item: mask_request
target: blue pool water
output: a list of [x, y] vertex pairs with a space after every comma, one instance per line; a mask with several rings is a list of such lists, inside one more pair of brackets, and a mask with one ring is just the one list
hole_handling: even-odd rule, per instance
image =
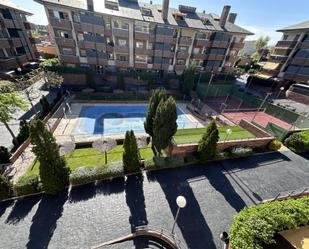
[[[75, 135], [96, 135], [103, 134], [101, 135], [124, 134], [128, 130], [133, 130], [138, 133], [144, 132], [144, 125], [145, 117], [147, 110], [147, 105], [119, 106], [121, 105], [102, 105], [90, 106], [84, 105], [81, 109], [79, 116], [79, 121], [74, 129], [72, 133]], [[195, 126], [178, 107], [177, 110], [177, 123], [179, 128], [191, 128]]]

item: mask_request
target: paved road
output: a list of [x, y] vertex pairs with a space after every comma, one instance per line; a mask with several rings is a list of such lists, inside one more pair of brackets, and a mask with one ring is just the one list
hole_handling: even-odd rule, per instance
[[[175, 198], [181, 194], [187, 198], [187, 206], [180, 213], [176, 228], [176, 233], [186, 247], [194, 249], [208, 249], [221, 248], [221, 243], [218, 237], [221, 231], [229, 229], [233, 215], [245, 206], [252, 205], [262, 199], [274, 197], [278, 192], [288, 191], [308, 186], [309, 180], [309, 169], [308, 160], [309, 156], [301, 157], [290, 152], [284, 152], [250, 157], [243, 159], [230, 160], [204, 165], [165, 170], [149, 173], [142, 176], [132, 176], [126, 179], [118, 179], [108, 183], [101, 183], [96, 186], [92, 185], [73, 189], [69, 194], [65, 193], [55, 197], [41, 197], [29, 198], [5, 205], [0, 203], [0, 248], [28, 248], [34, 249], [51, 248], [84, 249], [111, 239], [128, 234], [137, 225], [148, 224], [167, 229], [171, 229], [176, 210]], [[143, 248], [137, 244], [127, 243], [114, 248]]]

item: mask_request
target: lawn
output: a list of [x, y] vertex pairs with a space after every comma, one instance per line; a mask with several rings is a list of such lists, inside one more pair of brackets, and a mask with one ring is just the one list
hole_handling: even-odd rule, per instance
[[[93, 148], [82, 148], [74, 150], [71, 154], [65, 156], [66, 161], [72, 172], [79, 167], [88, 167], [103, 166], [105, 163], [105, 159], [104, 154], [99, 152]], [[107, 163], [122, 161], [123, 146], [119, 145], [109, 152], [108, 151], [107, 159]], [[151, 148], [144, 148], [140, 150], [140, 154], [143, 159], [150, 159], [154, 156]], [[34, 165], [29, 168], [25, 174], [28, 175], [39, 174], [39, 162], [37, 161]]]
[[[192, 129], [179, 129], [173, 137], [176, 144], [195, 143], [197, 143], [201, 138], [205, 132], [207, 128], [194, 128]], [[254, 138], [254, 135], [246, 130], [238, 126], [225, 126], [221, 127], [218, 127], [219, 133], [219, 140], [223, 141], [224, 140], [242, 139], [249, 138]], [[226, 130], [228, 129], [232, 129], [232, 134], [231, 134], [227, 136]]]

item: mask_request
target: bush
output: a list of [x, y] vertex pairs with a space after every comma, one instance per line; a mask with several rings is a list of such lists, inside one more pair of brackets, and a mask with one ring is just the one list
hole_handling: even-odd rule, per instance
[[309, 151], [309, 136], [307, 133], [308, 131], [304, 132], [300, 132], [294, 133], [287, 138], [284, 143], [287, 147], [296, 153], [302, 153], [308, 151]]
[[277, 151], [281, 148], [282, 144], [279, 140], [275, 140], [271, 141], [268, 145], [268, 149], [272, 151]]
[[146, 160], [144, 163], [144, 166], [146, 170], [161, 169], [167, 168], [171, 168], [178, 167], [184, 165], [184, 159], [181, 157], [175, 156], [171, 156], [173, 157], [154, 157], [154, 158], [150, 160]]
[[262, 249], [264, 244], [270, 244], [275, 242], [273, 238], [276, 233], [280, 231], [292, 229], [309, 224], [309, 197], [305, 197], [300, 199], [292, 199], [281, 201], [276, 201], [247, 208], [244, 209], [234, 217], [230, 231], [230, 246], [234, 249]]
[[30, 127], [26, 120], [22, 120], [20, 121], [19, 132], [17, 136], [17, 140], [20, 145], [26, 141], [29, 137], [29, 127]]
[[245, 156], [251, 155], [253, 153], [253, 149], [249, 147], [231, 147], [226, 149], [225, 148], [224, 153], [225, 157], [232, 159], [240, 157]]
[[11, 197], [13, 193], [12, 188], [12, 184], [10, 182], [5, 176], [1, 175], [0, 176], [0, 200], [6, 199]]
[[11, 154], [6, 147], [2, 146], [0, 146], [0, 164], [3, 164], [10, 163], [10, 160]]
[[36, 175], [31, 175], [27, 176], [23, 176], [19, 178], [17, 182], [14, 186], [14, 191], [15, 195], [19, 196], [31, 194], [39, 192], [41, 189], [39, 185], [39, 177]]
[[42, 96], [42, 97], [39, 102], [40, 102], [40, 103], [42, 107], [42, 115], [45, 116], [48, 114], [51, 108], [49, 103], [46, 97], [44, 96]]
[[137, 172], [140, 170], [141, 163], [140, 163], [136, 139], [133, 131], [132, 130], [126, 132], [124, 141], [123, 142], [123, 152], [122, 159], [124, 167], [126, 173]]
[[96, 181], [97, 180], [102, 180], [114, 177], [118, 177], [123, 175], [124, 173], [124, 169], [122, 164], [120, 163], [114, 163], [116, 164], [111, 164], [107, 166], [93, 167], [80, 167], [75, 170], [70, 176], [70, 184], [73, 185], [85, 184]]

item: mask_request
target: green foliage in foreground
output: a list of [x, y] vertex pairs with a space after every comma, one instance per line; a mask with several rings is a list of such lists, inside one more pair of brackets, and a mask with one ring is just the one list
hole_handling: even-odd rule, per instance
[[0, 200], [6, 199], [10, 197], [11, 197], [12, 193], [12, 184], [10, 182], [5, 176], [1, 175], [0, 176]]
[[243, 209], [242, 211], [235, 216], [230, 231], [230, 244], [233, 249], [263, 249], [263, 244], [270, 244], [275, 242], [273, 238], [276, 233], [285, 230], [293, 229], [305, 225], [309, 225], [309, 197], [298, 199], [293, 199], [282, 201], [276, 201]]
[[127, 173], [135, 172], [139, 171], [140, 167], [140, 162], [138, 153], [138, 149], [136, 139], [133, 131], [132, 130], [126, 132], [125, 137], [123, 144], [123, 159], [122, 159], [126, 174]]
[[19, 196], [31, 194], [40, 191], [40, 188], [39, 179], [38, 175], [25, 175], [21, 177], [20, 177], [17, 182], [18, 183], [14, 184], [14, 192], [16, 196]]
[[298, 132], [291, 134], [284, 142], [287, 147], [296, 153], [303, 153], [307, 151], [309, 151], [309, 130], [305, 130], [307, 131]]
[[276, 139], [276, 140], [271, 141], [268, 145], [268, 149], [272, 151], [277, 151], [281, 148], [282, 144], [279, 140]]

